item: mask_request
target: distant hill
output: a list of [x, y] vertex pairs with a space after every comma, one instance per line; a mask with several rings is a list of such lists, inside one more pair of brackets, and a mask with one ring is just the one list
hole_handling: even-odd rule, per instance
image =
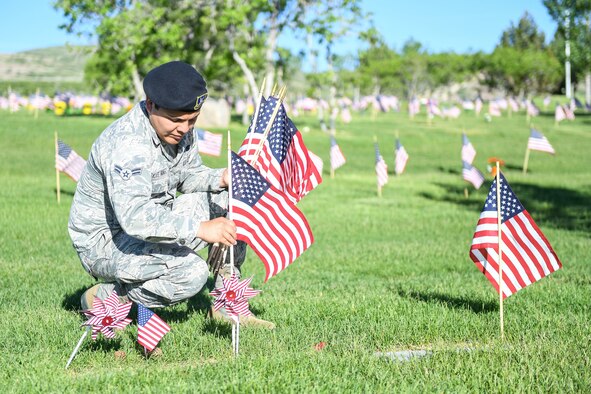
[[87, 60], [91, 56], [92, 46], [58, 46], [32, 50], [10, 54], [0, 54], [0, 81], [56, 82], [83, 82], [84, 66]]

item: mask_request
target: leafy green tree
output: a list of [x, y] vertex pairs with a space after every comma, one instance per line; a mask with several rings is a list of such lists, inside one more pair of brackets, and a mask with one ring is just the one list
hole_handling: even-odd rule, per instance
[[[554, 52], [561, 62], [569, 61], [572, 65], [573, 77], [574, 83], [579, 80], [579, 75], [584, 75], [585, 83], [585, 90], [586, 102], [591, 103], [591, 53], [588, 48], [591, 48], [591, 1], [587, 0], [545, 0], [543, 2], [547, 9], [549, 14], [558, 24], [558, 28], [551, 46]], [[568, 57], [566, 54], [567, 50], [569, 53]]]
[[525, 50], [530, 49], [541, 50], [545, 48], [545, 34], [539, 30], [532, 16], [526, 11], [515, 26], [512, 22], [509, 28], [502, 33], [501, 39], [499, 45], [501, 47], [511, 47], [520, 50]]
[[560, 64], [551, 51], [546, 47], [544, 33], [539, 31], [534, 19], [526, 12], [520, 19], [517, 25], [512, 24], [509, 28], [502, 33], [500, 43], [489, 57], [485, 69], [488, 84], [492, 86], [501, 87], [513, 94], [522, 96], [554, 90], [560, 78]]

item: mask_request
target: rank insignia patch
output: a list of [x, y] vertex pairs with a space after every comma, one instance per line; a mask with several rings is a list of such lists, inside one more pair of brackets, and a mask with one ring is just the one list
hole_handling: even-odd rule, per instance
[[115, 165], [114, 169], [116, 173], [120, 175], [122, 179], [126, 181], [130, 179], [133, 175], [137, 175], [141, 174], [141, 168], [130, 169], [128, 168], [123, 168], [119, 165]]

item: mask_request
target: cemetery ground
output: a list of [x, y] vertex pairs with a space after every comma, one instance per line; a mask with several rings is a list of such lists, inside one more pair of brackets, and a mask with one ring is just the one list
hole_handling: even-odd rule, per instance
[[[164, 391], [193, 392], [583, 392], [591, 390], [591, 239], [591, 158], [591, 115], [578, 113], [576, 121], [554, 125], [553, 110], [533, 119], [534, 127], [544, 133], [557, 152], [555, 156], [532, 151], [526, 176], [521, 171], [530, 130], [523, 113], [486, 120], [466, 111], [458, 120], [427, 120], [423, 112], [411, 121], [406, 113], [355, 114], [351, 124], [337, 123], [337, 140], [348, 162], [329, 178], [329, 136], [320, 130], [314, 114], [293, 119], [303, 133], [308, 148], [324, 160], [324, 182], [299, 203], [315, 235], [315, 244], [283, 272], [264, 283], [264, 266], [250, 249], [243, 270], [244, 277], [254, 275], [253, 287], [264, 291], [251, 300], [251, 309], [260, 317], [277, 323], [274, 331], [242, 327], [239, 357], [233, 358], [230, 326], [205, 319], [213, 283], [187, 302], [156, 311], [172, 328], [160, 344], [164, 356], [146, 360], [136, 340], [135, 307], [130, 315], [135, 321], [112, 340], [86, 341], [68, 370], [63, 367], [82, 333], [79, 297], [95, 281], [83, 271], [67, 234], [67, 221], [75, 183], [61, 174], [61, 205], [56, 202], [54, 131], [85, 159], [95, 138], [114, 118], [73, 116], [65, 118], [42, 112], [36, 120], [30, 112], [0, 113], [0, 319], [0, 392]], [[461, 133], [465, 131], [478, 153], [474, 165], [485, 173], [489, 156], [505, 160], [504, 173], [514, 191], [548, 239], [563, 264], [563, 268], [504, 300], [505, 340], [500, 339], [498, 294], [469, 258], [469, 245], [492, 178], [487, 172], [485, 184], [478, 190], [462, 180]], [[375, 135], [391, 173], [381, 198], [377, 197], [373, 141]], [[394, 142], [397, 134], [410, 156], [404, 175], [393, 176]], [[426, 355], [405, 362], [375, 355], [404, 350], [427, 350]], [[247, 127], [232, 122], [232, 145], [237, 151]], [[225, 166], [225, 153], [221, 158], [203, 157], [206, 164], [213, 167]], [[114, 359], [116, 350], [126, 351], [126, 359]]]

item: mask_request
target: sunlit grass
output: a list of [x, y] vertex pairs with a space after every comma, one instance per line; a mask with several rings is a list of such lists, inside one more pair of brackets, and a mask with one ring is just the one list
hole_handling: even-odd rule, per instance
[[[412, 121], [404, 114], [358, 115], [350, 125], [337, 124], [337, 139], [348, 161], [331, 180], [328, 174], [329, 137], [320, 131], [313, 115], [295, 119], [296, 126], [312, 128], [304, 137], [309, 148], [325, 160], [324, 182], [299, 204], [311, 224], [316, 242], [284, 272], [264, 283], [264, 267], [250, 251], [243, 271], [263, 293], [251, 301], [252, 309], [260, 316], [278, 324], [275, 331], [242, 328], [240, 358], [232, 357], [230, 328], [207, 320], [208, 290], [186, 303], [157, 311], [173, 328], [162, 342], [163, 358], [145, 360], [135, 340], [135, 323], [111, 341], [86, 342], [68, 371], [63, 370], [68, 356], [82, 333], [78, 302], [81, 292], [94, 282], [81, 267], [67, 234], [67, 220], [75, 183], [61, 175], [61, 205], [56, 202], [53, 137], [54, 130], [84, 158], [101, 130], [114, 120], [97, 117], [58, 118], [45, 113], [35, 120], [29, 113], [0, 112], [0, 317], [0, 389], [4, 391], [105, 391], [124, 392], [151, 391], [214, 392], [228, 391], [355, 392], [445, 391], [450, 392], [589, 391], [591, 387], [590, 363], [591, 271], [590, 267], [591, 191], [588, 153], [591, 149], [590, 117], [579, 115], [576, 121], [555, 127], [551, 113], [534, 119], [535, 127], [542, 131], [557, 151], [556, 157], [537, 152], [531, 153], [527, 176], [521, 173], [529, 129], [523, 114], [486, 121], [465, 112], [459, 120], [427, 122], [423, 115]], [[553, 246], [565, 268], [505, 300], [505, 341], [500, 341], [498, 295], [468, 257], [469, 244], [491, 179], [477, 192], [461, 179], [461, 132], [466, 132], [478, 153], [474, 164], [485, 173], [488, 156], [506, 160], [505, 175], [516, 193]], [[397, 178], [392, 174], [381, 198], [377, 198], [373, 146], [374, 134], [392, 172], [394, 140], [397, 134], [411, 156], [405, 173]], [[403, 364], [376, 357], [373, 353], [426, 348], [432, 355]], [[233, 147], [238, 148], [246, 127], [232, 123]], [[209, 166], [225, 166], [225, 158], [203, 158]], [[114, 360], [114, 350], [125, 350], [126, 360]], [[319, 341], [327, 344], [322, 351], [313, 350]]]

